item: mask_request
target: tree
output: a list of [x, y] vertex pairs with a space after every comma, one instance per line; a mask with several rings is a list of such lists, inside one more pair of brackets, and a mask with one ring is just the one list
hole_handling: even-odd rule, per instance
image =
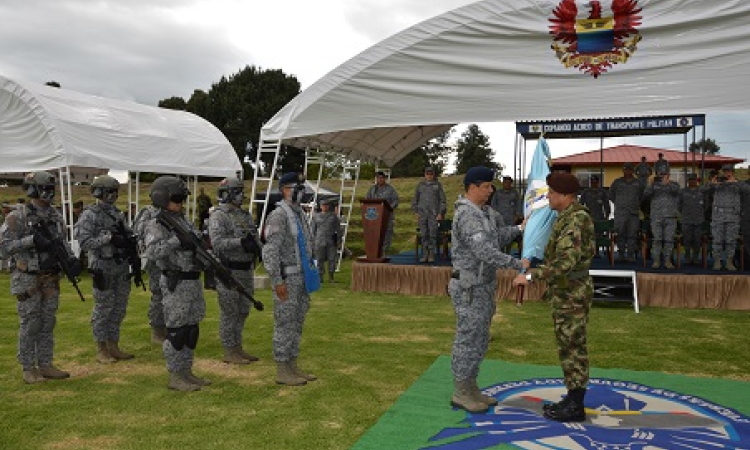
[[448, 163], [448, 157], [453, 152], [453, 148], [448, 142], [455, 129], [451, 128], [445, 132], [433, 138], [426, 143], [411, 152], [392, 167], [392, 177], [416, 177], [424, 175], [424, 171], [425, 167], [430, 166], [434, 168], [437, 176], [442, 175]]
[[484, 166], [492, 168], [496, 170], [500, 168], [498, 164], [493, 161], [495, 155], [490, 146], [489, 137], [483, 133], [476, 124], [471, 124], [461, 136], [457, 143], [456, 149], [457, 153], [457, 173], [465, 173], [470, 168], [476, 166]]
[[713, 155], [720, 153], [720, 146], [712, 139], [708, 138], [706, 139], [702, 139], [696, 142], [691, 143], [689, 147], [689, 151], [695, 153], [701, 153], [705, 152], [706, 154]]
[[187, 107], [187, 103], [185, 101], [182, 97], [169, 97], [171, 98], [160, 100], [157, 105], [162, 108], [185, 111]]

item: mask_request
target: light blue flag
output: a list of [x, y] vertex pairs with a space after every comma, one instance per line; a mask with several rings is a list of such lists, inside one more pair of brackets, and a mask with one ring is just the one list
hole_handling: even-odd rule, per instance
[[528, 185], [524, 200], [524, 216], [528, 218], [524, 231], [522, 258], [527, 258], [532, 262], [532, 266], [543, 259], [544, 251], [558, 213], [549, 208], [548, 189], [546, 178], [550, 172], [548, 162], [551, 158], [550, 150], [545, 139], [541, 137], [537, 143], [527, 181]]

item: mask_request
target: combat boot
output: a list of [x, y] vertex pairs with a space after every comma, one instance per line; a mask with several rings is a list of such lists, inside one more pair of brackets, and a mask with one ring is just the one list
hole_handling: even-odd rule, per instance
[[152, 327], [151, 342], [154, 344], [162, 345], [166, 339], [167, 331], [166, 327]]
[[191, 392], [200, 390], [201, 388], [199, 385], [191, 383], [187, 378], [185, 373], [186, 371], [180, 372], [171, 372], [169, 381], [167, 387], [170, 389], [183, 392]]
[[108, 341], [107, 344], [108, 349], [111, 356], [118, 360], [124, 360], [133, 359], [135, 355], [122, 351], [119, 347], [119, 341]]
[[223, 362], [230, 364], [237, 364], [239, 365], [248, 364], [252, 361], [245, 359], [239, 351], [239, 346], [234, 347], [228, 347], [224, 349], [224, 353]]
[[489, 407], [487, 403], [482, 402], [480, 398], [472, 394], [475, 381], [471, 380], [466, 380], [462, 381], [454, 380], [455, 389], [451, 399], [451, 406], [462, 409], [468, 412], [476, 414], [485, 413], [487, 412]]
[[665, 268], [668, 269], [674, 269], [675, 267], [673, 263], [672, 263], [670, 259], [667, 259], [665, 262]]
[[628, 258], [628, 262], [635, 263], [637, 261], [636, 254], [632, 252]]
[[562, 422], [583, 422], [586, 418], [584, 404], [584, 400], [586, 389], [582, 388], [568, 390], [568, 395], [560, 402], [549, 406], [545, 408], [543, 414], [545, 418]]
[[288, 362], [292, 365], [291, 366], [293, 371], [296, 376], [302, 378], [307, 381], [314, 381], [318, 379], [317, 377], [311, 374], [303, 372], [297, 365], [296, 359], [293, 359]]
[[433, 250], [429, 250], [431, 251], [428, 251], [427, 262], [430, 263], [434, 263], [435, 261], [435, 255]]
[[714, 260], [714, 261], [712, 269], [716, 271], [721, 270], [722, 268], [721, 261], [718, 259]]
[[422, 258], [418, 261], [421, 263], [424, 263], [428, 261], [428, 251], [423, 249], [423, 254]]
[[189, 369], [181, 373], [185, 379], [192, 384], [199, 386], [208, 386], [213, 383], [209, 380], [198, 377], [192, 372], [192, 369]]
[[240, 346], [239, 345], [238, 350], [239, 354], [245, 359], [251, 361], [249, 362], [254, 362], [259, 361], [259, 358], [244, 351], [244, 349]]
[[319, 272], [319, 275], [320, 283], [323, 284], [325, 279], [324, 278], [324, 272]]
[[98, 362], [104, 364], [109, 364], [114, 363], [118, 360], [111, 355], [106, 342], [97, 342], [98, 352], [97, 350], [96, 358]]
[[45, 378], [54, 379], [66, 379], [70, 377], [70, 373], [55, 368], [52, 364], [44, 366], [39, 366], [38, 372]]
[[726, 266], [727, 270], [733, 272], [738, 270], [734, 264], [732, 259], [728, 259], [727, 262]]
[[659, 269], [660, 267], [660, 262], [659, 260], [655, 260], [652, 265], [651, 268], [655, 269]]
[[290, 362], [286, 361], [277, 361], [277, 372], [276, 383], [289, 386], [299, 386], [307, 384], [307, 381], [303, 378], [296, 375], [292, 366]]
[[472, 389], [474, 397], [479, 397], [480, 401], [486, 404], [490, 407], [492, 407], [498, 404], [498, 400], [493, 397], [482, 394], [482, 393], [477, 384], [476, 379], [472, 379]]
[[333, 273], [329, 273], [329, 282], [331, 283], [335, 283], [334, 276], [334, 274]]
[[30, 384], [35, 384], [40, 383], [46, 381], [46, 380], [42, 375], [37, 368], [32, 368], [23, 370], [22, 378], [25, 383]]

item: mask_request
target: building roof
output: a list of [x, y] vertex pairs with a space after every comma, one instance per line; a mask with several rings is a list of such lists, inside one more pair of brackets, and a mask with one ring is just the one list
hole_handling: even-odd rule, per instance
[[[641, 161], [641, 157], [646, 156], [646, 163], [653, 164], [658, 158], [658, 154], [663, 153], [664, 159], [673, 165], [684, 164], [687, 158], [688, 163], [692, 163], [693, 154], [689, 152], [633, 145], [620, 145], [612, 147], [590, 151], [553, 159], [552, 161], [553, 167], [566, 166], [587, 166], [598, 165], [603, 162], [603, 166], [619, 166], [628, 162], [636, 164]], [[745, 159], [732, 157], [709, 155], [705, 155], [705, 165], [712, 166], [727, 164], [741, 164]], [[701, 160], [701, 155], [696, 153], [695, 158], [698, 164]]]

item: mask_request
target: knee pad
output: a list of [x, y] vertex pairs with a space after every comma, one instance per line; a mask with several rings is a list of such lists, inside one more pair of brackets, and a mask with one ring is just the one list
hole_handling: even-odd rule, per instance
[[188, 342], [189, 330], [189, 325], [175, 328], [167, 328], [167, 335], [166, 339], [170, 342], [173, 348], [178, 351], [181, 351]]
[[187, 328], [187, 339], [186, 343], [187, 347], [193, 350], [196, 348], [199, 336], [199, 327], [198, 323], [193, 325], [189, 325], [183, 328]]

